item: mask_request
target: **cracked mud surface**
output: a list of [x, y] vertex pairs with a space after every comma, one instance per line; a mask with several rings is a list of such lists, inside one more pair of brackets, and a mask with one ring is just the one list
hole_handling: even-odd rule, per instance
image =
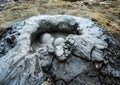
[[51, 16], [47, 15], [44, 15], [40, 16], [35, 16], [21, 22], [14, 23], [5, 30], [0, 39], [0, 85], [42, 85], [45, 81], [50, 80], [51, 80], [52, 84], [55, 85], [110, 85], [112, 82], [112, 85], [119, 85], [120, 83], [120, 67], [119, 69], [120, 61], [119, 59], [120, 55], [120, 47], [118, 41], [108, 32], [91, 21], [91, 20], [79, 17], [70, 16], [64, 15], [57, 15]]

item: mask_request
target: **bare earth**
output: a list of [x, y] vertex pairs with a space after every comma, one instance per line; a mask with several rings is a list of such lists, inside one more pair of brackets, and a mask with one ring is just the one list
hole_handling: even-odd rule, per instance
[[112, 33], [116, 38], [120, 40], [120, 4], [120, 0], [115, 0], [100, 2], [100, 0], [86, 0], [74, 2], [65, 1], [59, 0], [37, 0], [33, 2], [34, 1], [28, 0], [21, 3], [16, 3], [16, 2], [8, 4], [1, 12], [0, 10], [0, 31], [1, 31], [8, 26], [13, 23], [17, 21], [25, 20], [26, 19], [32, 16], [38, 15], [51, 14], [49, 15], [61, 14], [70, 15], [79, 16], [91, 19], [92, 20], [98, 24], [100, 26], [106, 29]]

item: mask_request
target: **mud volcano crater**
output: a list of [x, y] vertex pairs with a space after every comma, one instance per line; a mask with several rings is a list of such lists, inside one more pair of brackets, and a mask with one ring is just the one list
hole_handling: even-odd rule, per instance
[[43, 15], [39, 16], [35, 16], [23, 21], [15, 23], [8, 27], [4, 32], [0, 38], [0, 85], [47, 85], [61, 85], [110, 85], [112, 82], [112, 85], [119, 85], [120, 83], [120, 47], [119, 42], [112, 36], [113, 35], [102, 28], [101, 28], [93, 22], [91, 20], [79, 17], [64, 15]]

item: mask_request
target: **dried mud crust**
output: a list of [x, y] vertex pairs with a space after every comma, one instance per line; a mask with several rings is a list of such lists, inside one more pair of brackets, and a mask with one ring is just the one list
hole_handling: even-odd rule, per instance
[[[13, 24], [6, 29], [2, 35], [0, 39], [0, 57], [1, 55], [0, 62], [0, 84], [3, 85], [17, 85], [15, 84], [22, 85], [37, 85], [44, 84], [46, 80], [51, 80], [52, 84], [59, 85], [90, 85], [88, 84], [97, 85], [108, 85], [112, 83], [112, 85], [119, 85], [120, 83], [120, 67], [119, 69], [120, 62], [119, 57], [120, 59], [120, 48], [119, 44], [110, 33], [101, 28], [91, 21], [91, 20], [79, 17], [70, 16], [64, 15], [56, 15], [52, 16], [48, 15], [43, 15], [41, 16], [35, 16], [21, 22], [18, 22]], [[49, 33], [48, 37], [55, 33], [63, 33], [67, 34], [64, 38], [64, 40], [60, 43], [59, 44], [56, 39], [53, 44], [48, 44], [46, 47], [45, 45], [41, 46], [38, 43], [40, 35], [45, 33]], [[52, 39], [51, 37], [46, 40], [45, 41], [44, 36], [41, 42], [47, 43], [46, 42], [48, 41], [49, 43], [53, 40]], [[50, 38], [50, 42], [49, 41]]]

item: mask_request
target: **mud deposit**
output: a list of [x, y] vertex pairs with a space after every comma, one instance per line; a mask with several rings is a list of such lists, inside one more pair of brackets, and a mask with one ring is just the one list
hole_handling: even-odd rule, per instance
[[120, 47], [118, 41], [108, 32], [104, 29], [100, 27], [93, 22], [91, 20], [79, 17], [64, 15], [43, 15], [39, 16], [35, 16], [20, 22], [15, 23], [11, 25], [5, 30], [1, 36], [0, 41], [0, 85], [46, 85], [45, 83], [49, 83], [47, 85], [111, 85], [109, 84], [116, 85], [120, 85]]

